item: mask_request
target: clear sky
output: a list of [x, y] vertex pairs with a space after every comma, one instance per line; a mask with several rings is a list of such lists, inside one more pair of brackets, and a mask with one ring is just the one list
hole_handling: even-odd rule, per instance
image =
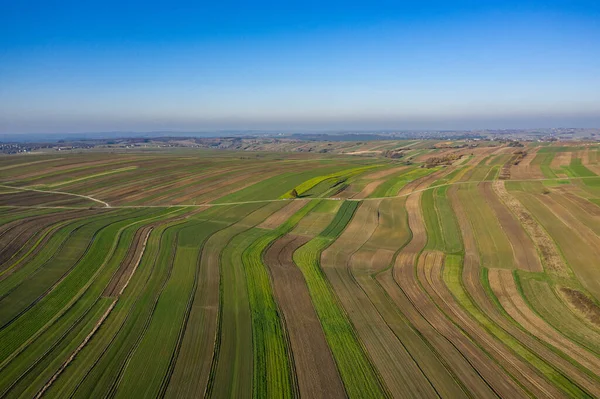
[[240, 129], [443, 129], [525, 127], [600, 127], [600, 1], [497, 1], [489, 0], [467, 1], [236, 1], [106, 1], [0, 0], [0, 133]]

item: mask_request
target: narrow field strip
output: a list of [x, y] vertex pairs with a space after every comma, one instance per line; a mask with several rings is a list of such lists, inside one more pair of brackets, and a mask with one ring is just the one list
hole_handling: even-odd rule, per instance
[[357, 203], [351, 202], [344, 202], [329, 226], [318, 236], [296, 250], [293, 255], [294, 262], [302, 272], [326, 338], [336, 363], [348, 396], [352, 398], [378, 398], [387, 395], [371, 362], [358, 338], [354, 329], [342, 307], [338, 297], [320, 267], [322, 254], [343, 231], [357, 207]]
[[[178, 397], [185, 396], [198, 397], [204, 395], [207, 390], [212, 365], [217, 362], [217, 358], [213, 358], [213, 353], [219, 354], [217, 343], [221, 338], [218, 331], [218, 325], [220, 314], [224, 311], [223, 306], [225, 298], [220, 298], [221, 286], [229, 270], [224, 270], [228, 256], [224, 250], [234, 237], [263, 220], [265, 212], [271, 212], [270, 208], [258, 209], [258, 205], [243, 205], [231, 210], [230, 220], [223, 225], [223, 229], [209, 237], [202, 250], [195, 292], [192, 305], [179, 351], [179, 355], [172, 373], [165, 393], [165, 397]], [[219, 220], [221, 215], [215, 215], [215, 219]]]
[[344, 388], [335, 363], [326, 341], [322, 328], [312, 303], [309, 292], [301, 272], [293, 262], [292, 255], [297, 249], [309, 241], [311, 237], [296, 236], [292, 234], [287, 234], [274, 242], [265, 252], [264, 260], [269, 269], [272, 280], [274, 295], [287, 331], [300, 395], [304, 397], [315, 397], [342, 398], [346, 396]]

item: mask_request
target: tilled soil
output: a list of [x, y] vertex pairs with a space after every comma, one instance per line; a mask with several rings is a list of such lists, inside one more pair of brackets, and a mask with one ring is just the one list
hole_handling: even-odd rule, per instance
[[345, 391], [334, 360], [324, 335], [321, 324], [315, 311], [302, 273], [293, 262], [292, 256], [296, 249], [308, 242], [310, 238], [288, 234], [275, 242], [265, 253], [265, 262], [268, 266], [272, 277], [274, 293], [286, 326], [301, 397], [345, 398]]

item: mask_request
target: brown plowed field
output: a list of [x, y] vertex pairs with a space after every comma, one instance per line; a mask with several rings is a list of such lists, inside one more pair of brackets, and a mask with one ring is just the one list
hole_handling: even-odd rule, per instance
[[287, 330], [300, 393], [303, 397], [340, 398], [345, 397], [345, 391], [334, 360], [325, 338], [321, 325], [314, 308], [302, 273], [293, 262], [292, 257], [295, 250], [310, 240], [311, 238], [289, 234], [274, 242], [264, 255], [265, 262], [269, 268], [271, 274], [275, 296], [283, 317]]
[[510, 169], [511, 173], [511, 179], [519, 180], [534, 179], [540, 179], [545, 178], [540, 168], [535, 165], [530, 164], [537, 155], [538, 149], [535, 150], [529, 150], [526, 156], [520, 161], [518, 165], [512, 165]]
[[569, 166], [572, 159], [573, 152], [557, 152], [552, 160], [549, 166], [553, 169], [559, 169], [563, 166]]

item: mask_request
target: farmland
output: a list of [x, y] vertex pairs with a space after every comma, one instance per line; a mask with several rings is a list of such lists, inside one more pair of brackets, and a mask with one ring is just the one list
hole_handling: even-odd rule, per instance
[[286, 141], [245, 151], [173, 148], [8, 155], [0, 157], [0, 397], [95, 398], [295, 398], [392, 398], [600, 397], [600, 149], [596, 143], [527, 143], [519, 148], [496, 142], [464, 143], [392, 140], [375, 142], [305, 142], [306, 153]]

